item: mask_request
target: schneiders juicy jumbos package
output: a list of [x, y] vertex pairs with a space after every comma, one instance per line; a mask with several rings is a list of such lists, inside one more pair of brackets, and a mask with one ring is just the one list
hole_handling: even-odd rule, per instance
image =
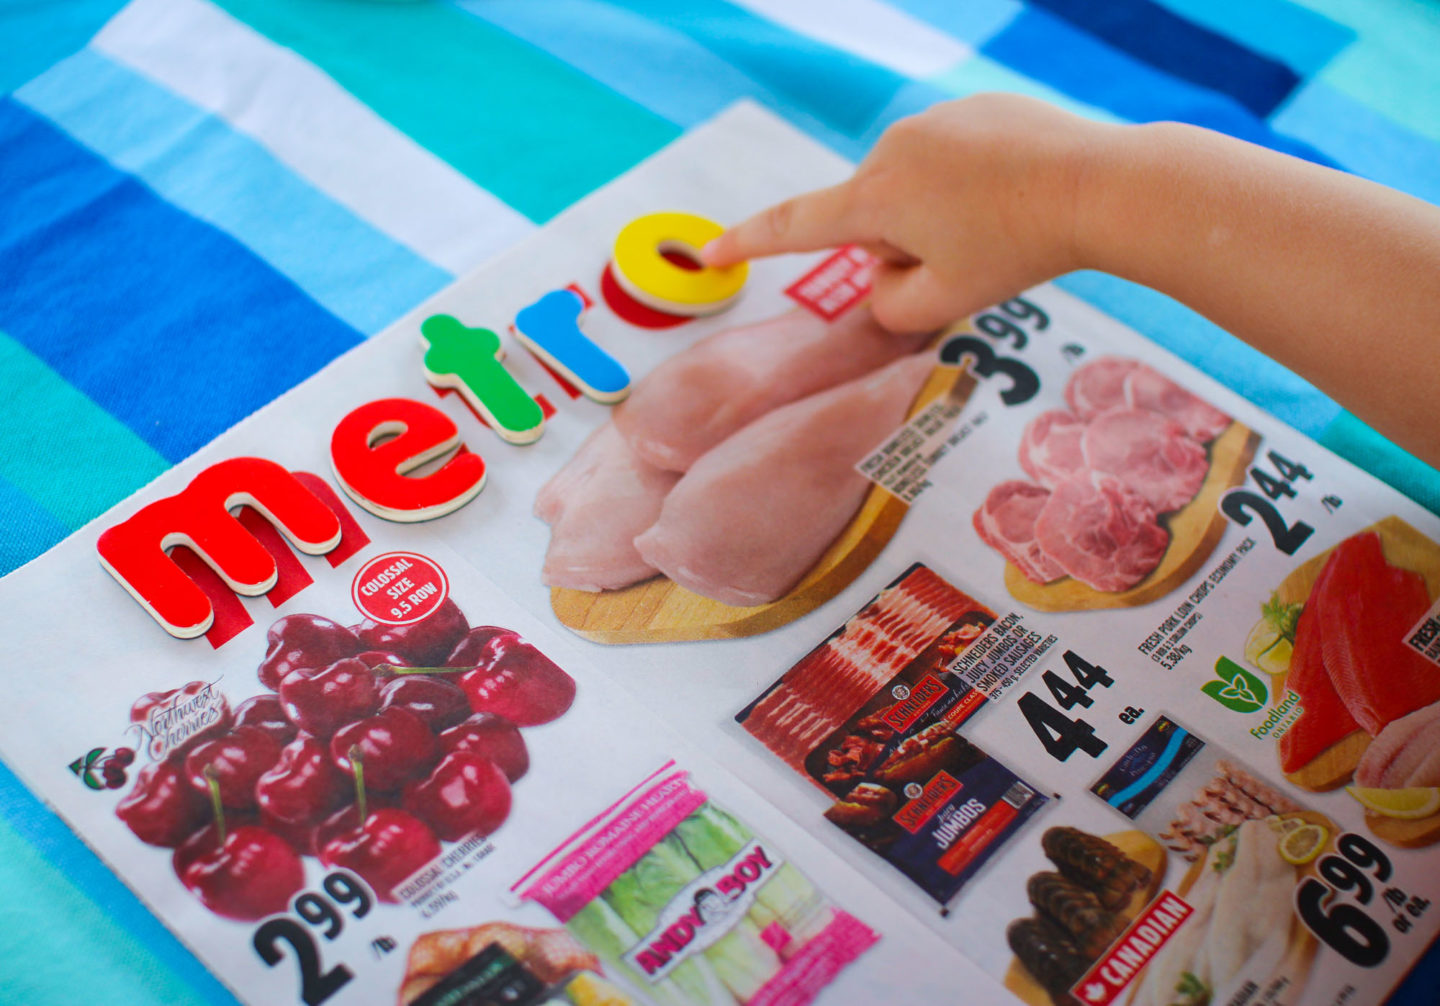
[[1036, 1006], [1332, 1006], [1383, 1002], [1440, 928], [1440, 520], [1061, 289], [1045, 285], [937, 332], [903, 338], [880, 330], [866, 306], [871, 259], [857, 248], [701, 270], [692, 253], [718, 225], [846, 175], [849, 166], [767, 114], [743, 104], [700, 127], [227, 433], [0, 585], [17, 651], [52, 653], [46, 674], [11, 675], [1, 755], [241, 1000], [257, 1003], [547, 1004], [579, 1006], [1021, 1001]]

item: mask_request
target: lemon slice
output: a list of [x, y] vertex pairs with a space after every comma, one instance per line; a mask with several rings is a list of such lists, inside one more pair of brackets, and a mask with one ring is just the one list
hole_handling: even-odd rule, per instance
[[1415, 787], [1392, 789], [1349, 786], [1346, 790], [1370, 812], [1387, 817], [1406, 819], [1426, 818], [1440, 810], [1440, 787]]
[[1302, 865], [1309, 862], [1319, 855], [1329, 838], [1329, 831], [1318, 824], [1304, 824], [1286, 833], [1277, 846], [1280, 855], [1288, 863], [1295, 865]]
[[1260, 666], [1259, 662], [1262, 654], [1276, 644], [1281, 638], [1280, 634], [1268, 619], [1263, 618], [1254, 624], [1247, 637], [1243, 650], [1245, 659], [1253, 665]]
[[1293, 654], [1293, 646], [1288, 639], [1281, 637], [1270, 647], [1263, 652], [1254, 664], [1271, 675], [1278, 675], [1288, 672]]

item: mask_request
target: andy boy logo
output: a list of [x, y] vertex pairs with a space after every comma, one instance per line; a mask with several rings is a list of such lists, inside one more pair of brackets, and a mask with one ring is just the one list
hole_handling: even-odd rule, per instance
[[706, 872], [677, 893], [662, 911], [654, 928], [624, 954], [625, 961], [652, 981], [659, 981], [690, 957], [707, 949], [732, 929], [735, 920], [743, 916], [754, 902], [756, 891], [782, 864], [772, 860], [758, 840], [750, 843], [726, 864]]
[[1268, 689], [1258, 676], [1245, 669], [1226, 657], [1222, 657], [1215, 663], [1215, 670], [1218, 680], [1211, 680], [1202, 685], [1200, 690], [1231, 710], [1242, 713], [1255, 712], [1262, 708], [1268, 699]]

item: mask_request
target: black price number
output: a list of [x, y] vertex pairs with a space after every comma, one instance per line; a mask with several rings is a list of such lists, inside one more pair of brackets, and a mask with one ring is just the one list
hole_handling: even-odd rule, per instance
[[[974, 373], [983, 379], [1002, 374], [1011, 384], [1001, 392], [1000, 399], [1007, 407], [1022, 404], [1033, 398], [1040, 390], [1039, 378], [1029, 366], [1014, 358], [997, 355], [989, 342], [972, 336], [956, 336], [947, 340], [940, 350], [940, 361], [951, 366], [959, 366], [966, 357], [971, 358]], [[1029, 326], [1034, 331], [1042, 331], [1049, 326], [1049, 316], [1036, 305], [1022, 298], [1015, 298], [999, 304], [994, 310], [976, 316], [973, 323], [977, 330], [1003, 343], [1009, 341], [1015, 350], [1022, 350], [1028, 343], [1029, 335], [1021, 323]]]
[[255, 951], [268, 966], [277, 966], [287, 956], [281, 945], [288, 946], [300, 972], [300, 999], [308, 1006], [319, 1006], [353, 979], [353, 972], [342, 963], [325, 970], [315, 936], [318, 931], [328, 942], [336, 939], [344, 929], [345, 914], [340, 907], [348, 907], [350, 916], [357, 919], [365, 917], [373, 905], [372, 896], [362, 882], [346, 871], [335, 871], [325, 877], [321, 885], [324, 893], [305, 892], [297, 896], [292, 903], [293, 911], [309, 928], [289, 916], [278, 916], [267, 920], [256, 930], [252, 942]]
[[1031, 325], [1035, 331], [1042, 331], [1050, 325], [1048, 315], [1036, 305], [1022, 298], [1015, 298], [998, 305], [998, 313], [987, 312], [975, 317], [974, 326], [983, 333], [1001, 341], [1010, 340], [1015, 350], [1022, 350], [1028, 343], [1028, 333], [1016, 321], [1025, 322]]
[[1103, 667], [1092, 664], [1069, 649], [1062, 657], [1075, 683], [1070, 683], [1054, 671], [1046, 670], [1041, 680], [1061, 709], [1057, 708], [1036, 691], [1027, 692], [1017, 700], [1017, 706], [1049, 755], [1063, 763], [1078, 749], [1093, 758], [1104, 752], [1109, 746], [1095, 735], [1093, 725], [1081, 718], [1072, 719], [1061, 712], [1077, 706], [1088, 709], [1094, 702], [1088, 691], [1095, 686], [1108, 688], [1114, 682]]
[[1274, 469], [1274, 474], [1257, 465], [1248, 470], [1250, 477], [1264, 495], [1245, 488], [1236, 488], [1225, 493], [1219, 504], [1220, 511], [1234, 523], [1243, 526], [1250, 524], [1253, 514], [1261, 519], [1276, 548], [1286, 555], [1293, 555], [1314, 532], [1314, 528], [1303, 522], [1288, 524], [1272, 501], [1296, 496], [1295, 480], [1312, 480], [1312, 473], [1302, 465], [1292, 462], [1274, 450], [1267, 452], [1267, 458]]
[[[1306, 878], [1296, 889], [1295, 903], [1299, 917], [1317, 938], [1356, 966], [1370, 968], [1377, 966], [1388, 957], [1389, 939], [1384, 927], [1359, 906], [1370, 904], [1374, 895], [1374, 881], [1383, 882], [1391, 876], [1392, 866], [1387, 856], [1372, 843], [1360, 835], [1346, 832], [1336, 841], [1337, 854], [1324, 855], [1315, 866], [1318, 876]], [[1359, 904], [1339, 898], [1343, 892]]]
[[954, 336], [947, 340], [940, 350], [939, 358], [943, 364], [958, 367], [967, 356], [972, 359], [974, 372], [980, 377], [988, 378], [998, 374], [1007, 377], [1011, 384], [1000, 393], [1001, 401], [1008, 406], [1019, 405], [1032, 399], [1040, 389], [1039, 378], [1030, 367], [1016, 359], [996, 355], [989, 344], [973, 336]]

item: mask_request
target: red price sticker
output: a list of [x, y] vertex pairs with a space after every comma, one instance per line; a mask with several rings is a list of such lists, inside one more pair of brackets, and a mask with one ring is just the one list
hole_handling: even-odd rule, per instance
[[383, 624], [404, 625], [417, 622], [434, 612], [447, 599], [450, 587], [447, 576], [439, 564], [424, 556], [409, 552], [391, 552], [376, 557], [363, 564], [352, 582], [352, 598], [357, 609], [366, 617]]
[[825, 259], [784, 291], [788, 296], [826, 321], [832, 321], [864, 299], [871, 290], [871, 275], [877, 260], [867, 252], [855, 246], [844, 246]]

